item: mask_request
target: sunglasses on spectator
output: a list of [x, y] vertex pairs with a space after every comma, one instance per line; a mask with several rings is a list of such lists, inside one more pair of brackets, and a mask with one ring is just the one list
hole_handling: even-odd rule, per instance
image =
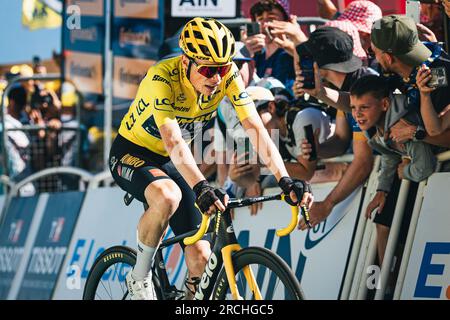
[[194, 59], [190, 58], [188, 59], [196, 66], [198, 73], [207, 78], [211, 78], [217, 74], [219, 74], [221, 78], [222, 77], [223, 77], [228, 73], [232, 66], [232, 64], [230, 63], [218, 65], [202, 65], [197, 63]]

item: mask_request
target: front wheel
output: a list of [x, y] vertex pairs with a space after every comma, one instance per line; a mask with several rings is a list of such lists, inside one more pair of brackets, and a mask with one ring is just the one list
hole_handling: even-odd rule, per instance
[[[244, 275], [243, 270], [244, 266], [249, 266], [252, 270], [257, 284], [263, 300], [303, 300], [304, 296], [299, 283], [295, 276], [285, 261], [268, 249], [257, 247], [247, 247], [233, 254], [232, 260], [235, 273], [235, 279], [240, 296], [245, 300], [256, 300], [255, 294], [250, 288]], [[212, 300], [230, 300], [232, 299], [226, 274], [224, 267], [220, 273], [213, 292]]]
[[136, 252], [130, 248], [122, 246], [115, 246], [104, 251], [95, 261], [89, 272], [84, 289], [83, 296], [83, 300], [122, 300], [128, 298], [128, 291], [126, 286], [125, 277], [135, 264], [136, 260]]

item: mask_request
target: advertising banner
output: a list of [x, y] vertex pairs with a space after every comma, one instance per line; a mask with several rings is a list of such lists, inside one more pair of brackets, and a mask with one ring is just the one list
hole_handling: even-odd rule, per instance
[[47, 203], [31, 253], [26, 270], [17, 299], [34, 300], [38, 299], [47, 300], [51, 299], [51, 295], [68, 248], [69, 244], [81, 206], [84, 196], [84, 192], [65, 192], [49, 194]]
[[133, 0], [114, 0], [114, 17], [128, 18], [149, 19], [158, 19], [159, 15], [159, 0], [143, 0], [139, 1]]
[[424, 197], [419, 218], [402, 291], [401, 295], [401, 299], [433, 299], [450, 300], [450, 217], [449, 213], [450, 203], [450, 198], [442, 196], [444, 190], [448, 190], [448, 183], [450, 180], [450, 173], [436, 173], [429, 177], [423, 195]]
[[103, 92], [103, 74], [102, 55], [98, 54], [85, 53], [74, 51], [66, 51], [65, 66], [66, 74], [66, 78], [71, 79], [79, 91], [87, 93], [102, 94]]
[[140, 81], [144, 78], [149, 67], [155, 63], [155, 60], [136, 59], [132, 59], [118, 56], [114, 58], [114, 75], [113, 96], [120, 98], [133, 100], [137, 92]]
[[65, 4], [64, 16], [62, 29], [63, 35], [63, 48], [64, 66], [63, 64], [64, 75], [66, 79], [73, 81], [78, 90], [85, 95], [88, 100], [96, 100], [98, 96], [103, 94], [104, 62], [105, 38], [106, 32], [105, 28], [104, 5], [104, 0], [92, 0], [88, 1], [80, 0], [68, 0]]
[[78, 8], [82, 15], [82, 16], [86, 16], [103, 17], [104, 13], [104, 0], [88, 0], [90, 1], [82, 0], [66, 0], [66, 7], [75, 6]]
[[[135, 200], [127, 208], [123, 202], [124, 191], [117, 187], [88, 190], [86, 195], [64, 264], [59, 277], [53, 297], [53, 299], [73, 299], [78, 300], [82, 298], [83, 289], [90, 269], [96, 258], [106, 249], [112, 246], [121, 245], [136, 249], [136, 230], [139, 219], [143, 212], [143, 204]], [[181, 250], [178, 245], [171, 247], [169, 251], [163, 252], [168, 265], [169, 279], [174, 283], [180, 279], [184, 281], [185, 269]], [[122, 266], [118, 275], [111, 272], [103, 282], [114, 290], [122, 290], [125, 284], [125, 276], [130, 270], [131, 266]], [[166, 237], [172, 234], [169, 229]]]
[[207, 0], [203, 1], [185, 0], [172, 0], [171, 5], [171, 16], [174, 17], [223, 17], [232, 18], [236, 17], [236, 0]]
[[27, 237], [37, 204], [39, 197], [14, 197], [11, 202], [8, 210], [6, 214], [5, 220], [0, 230], [0, 299], [7, 299], [12, 282], [19, 267], [20, 263], [25, 252], [24, 248]]
[[[336, 206], [328, 218], [314, 228], [307, 231], [301, 231], [296, 229], [289, 235], [281, 238], [276, 236], [275, 231], [286, 226], [290, 223], [291, 209], [287, 204], [279, 201], [264, 203], [262, 211], [255, 216], [251, 216], [247, 208], [238, 209], [235, 214], [234, 228], [241, 246], [253, 245], [268, 248], [282, 257], [292, 269], [300, 283], [307, 299], [337, 299], [338, 297], [344, 274], [352, 237], [357, 219], [357, 213], [361, 197], [361, 188], [358, 188], [345, 200]], [[313, 185], [315, 201], [320, 201], [325, 198], [334, 187], [334, 183]], [[278, 194], [279, 189], [266, 190], [266, 194]], [[262, 287], [263, 292], [269, 288]]]

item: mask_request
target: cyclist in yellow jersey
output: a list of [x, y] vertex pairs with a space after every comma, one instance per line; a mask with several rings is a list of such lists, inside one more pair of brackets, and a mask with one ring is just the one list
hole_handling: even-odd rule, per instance
[[[156, 299], [151, 278], [151, 265], [162, 235], [169, 224], [176, 235], [195, 229], [201, 220], [201, 215], [195, 207], [195, 203], [204, 214], [213, 214], [217, 209], [225, 211], [228, 198], [224, 191], [210, 186], [198, 168], [188, 144], [203, 125], [214, 118], [219, 103], [225, 95], [229, 97], [245, 130], [250, 133], [251, 141], [263, 161], [276, 177], [282, 190], [288, 195], [291, 203], [311, 205], [313, 198], [308, 184], [302, 181], [294, 181], [289, 177], [279, 153], [264, 127], [252, 101], [246, 91], [238, 70], [232, 59], [235, 54], [235, 40], [230, 30], [221, 23], [213, 19], [197, 17], [189, 21], [181, 32], [179, 44], [183, 52], [181, 56], [162, 61], [150, 68], [140, 85], [135, 99], [123, 119], [110, 153], [110, 170], [117, 184], [136, 198], [149, 205], [138, 224], [138, 248], [136, 265], [126, 278], [127, 286], [132, 299]], [[183, 248], [189, 275], [193, 280], [201, 275], [211, 251], [208, 240], [202, 240], [193, 245]]]

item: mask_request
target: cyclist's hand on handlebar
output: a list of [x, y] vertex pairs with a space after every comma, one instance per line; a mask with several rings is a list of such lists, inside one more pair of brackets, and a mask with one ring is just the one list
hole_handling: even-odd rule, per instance
[[[293, 206], [298, 205], [305, 205], [309, 208], [312, 204], [313, 199], [310, 185], [306, 182], [301, 180], [293, 179], [289, 177], [282, 177], [279, 182], [279, 187], [283, 190], [284, 194], [288, 196], [286, 200], [289, 204]], [[300, 199], [300, 204], [298, 203]]]
[[193, 189], [196, 195], [196, 203], [199, 208], [203, 214], [211, 215], [215, 213], [217, 209], [223, 212], [226, 210], [226, 206], [228, 203], [229, 198], [225, 191], [221, 189], [217, 188], [212, 188], [206, 180], [202, 180], [195, 185]]

